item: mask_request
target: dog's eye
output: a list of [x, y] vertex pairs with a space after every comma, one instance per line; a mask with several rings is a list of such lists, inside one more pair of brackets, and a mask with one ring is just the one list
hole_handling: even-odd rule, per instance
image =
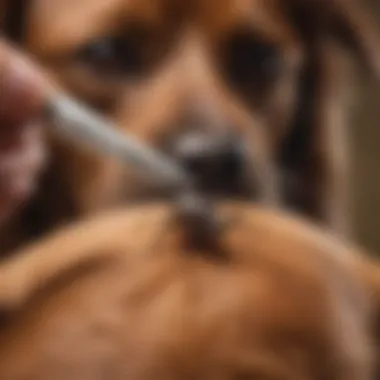
[[138, 72], [142, 67], [142, 55], [138, 44], [133, 40], [129, 40], [125, 38], [117, 37], [106, 37], [91, 42], [89, 43], [81, 49], [78, 55], [79, 60], [93, 69], [102, 74], [138, 74]]
[[254, 38], [250, 33], [236, 33], [228, 42], [224, 60], [228, 77], [235, 83], [245, 87], [249, 86], [257, 88], [264, 87], [274, 82], [281, 71], [281, 57], [277, 48], [273, 45]]

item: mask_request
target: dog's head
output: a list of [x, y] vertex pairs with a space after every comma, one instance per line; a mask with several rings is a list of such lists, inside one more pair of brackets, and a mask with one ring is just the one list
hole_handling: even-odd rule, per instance
[[[298, 189], [307, 189], [295, 196], [299, 203], [307, 203], [315, 189], [322, 185], [315, 179], [333, 160], [329, 144], [333, 140], [340, 144], [338, 132], [328, 129], [337, 123], [335, 111], [337, 90], [335, 86], [338, 47], [345, 47], [370, 68], [377, 71], [379, 63], [371, 24], [350, 1], [296, 0], [203, 0], [193, 1], [155, 0], [60, 0], [46, 1], [42, 0], [16, 1], [2, 1], [5, 31], [36, 57], [50, 75], [64, 87], [114, 120], [121, 129], [168, 153], [177, 159], [195, 175], [201, 187], [212, 195], [243, 197], [258, 196], [274, 200], [278, 194], [278, 171], [295, 175], [301, 183]], [[159, 195], [157, 190], [113, 161], [60, 145], [55, 149], [60, 167], [52, 171], [59, 174], [75, 209], [89, 211], [124, 201]]]

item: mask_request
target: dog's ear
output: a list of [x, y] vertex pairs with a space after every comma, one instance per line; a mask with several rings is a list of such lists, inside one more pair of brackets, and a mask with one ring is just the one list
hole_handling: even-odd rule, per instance
[[302, 25], [303, 31], [307, 30], [312, 37], [324, 39], [326, 37], [334, 39], [354, 54], [370, 71], [380, 77], [380, 30], [375, 26], [375, 22], [372, 18], [369, 10], [365, 10], [361, 0], [291, 0], [294, 15], [296, 16], [298, 23]]
[[349, 200], [346, 190], [349, 186], [348, 163], [346, 120], [342, 111], [346, 99], [343, 95], [346, 67], [342, 59], [341, 48], [345, 48], [366, 68], [368, 73], [380, 79], [380, 36], [377, 32], [370, 14], [366, 14], [365, 9], [358, 2], [364, 0], [287, 0], [281, 3], [301, 41], [305, 52], [305, 60], [299, 84], [297, 107], [293, 125], [280, 150], [279, 161], [287, 168], [295, 179], [296, 190], [290, 187], [285, 189], [286, 196], [297, 208], [320, 221], [328, 224], [343, 234], [349, 234], [350, 224], [347, 217]]
[[365, 66], [370, 69], [380, 77], [380, 34], [374, 24], [374, 20], [359, 6], [353, 2], [346, 0], [335, 0], [330, 3], [332, 17], [331, 20], [331, 30], [340, 41], [357, 55]]
[[2, 35], [7, 38], [13, 42], [17, 43], [21, 43], [24, 37], [25, 32], [27, 24], [27, 19], [28, 7], [32, 0], [0, 0], [0, 30]]

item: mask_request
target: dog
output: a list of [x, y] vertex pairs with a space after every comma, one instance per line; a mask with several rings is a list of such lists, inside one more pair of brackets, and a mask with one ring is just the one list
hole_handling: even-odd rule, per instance
[[45, 379], [75, 380], [118, 379], [144, 380], [155, 379], [280, 379], [372, 380], [377, 369], [376, 332], [380, 308], [380, 270], [355, 248], [343, 244], [329, 233], [310, 225], [300, 218], [264, 206], [232, 202], [217, 205], [219, 219], [224, 226], [214, 238], [214, 245], [191, 245], [192, 225], [185, 223], [187, 216], [178, 206], [163, 204], [135, 205], [89, 217], [60, 230], [3, 261], [0, 266], [0, 370], [2, 380]]
[[[117, 127], [177, 159], [194, 177], [197, 183], [210, 197], [258, 200], [296, 210], [339, 233], [349, 236], [346, 134], [341, 79], [343, 49], [350, 53], [371, 73], [379, 74], [379, 55], [376, 30], [360, 5], [350, 1], [294, 0], [202, 0], [186, 1], [164, 0], [81, 0], [77, 1], [57, 0], [3, 0], [0, 15], [4, 35], [37, 60], [50, 79], [115, 122]], [[98, 155], [87, 149], [79, 149], [50, 134], [49, 124], [45, 127], [50, 140], [50, 163], [40, 181], [40, 190], [13, 224], [20, 231], [15, 245], [42, 235], [59, 224], [123, 204], [165, 198], [166, 194], [113, 160]]]

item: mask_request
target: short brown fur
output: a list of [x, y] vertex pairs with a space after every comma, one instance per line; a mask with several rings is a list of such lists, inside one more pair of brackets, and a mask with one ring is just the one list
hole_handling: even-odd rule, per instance
[[372, 380], [372, 343], [369, 333], [372, 311], [366, 287], [359, 280], [357, 269], [362, 257], [352, 249], [294, 218], [243, 204], [230, 204], [217, 208], [229, 225], [220, 236], [224, 255], [211, 255], [207, 252], [188, 250], [182, 238], [185, 231], [174, 219], [173, 208], [164, 205], [148, 206], [110, 213], [68, 228], [19, 253], [0, 267], [0, 302], [3, 318], [0, 325], [0, 363], [1, 379], [8, 380], [37, 379], [87, 380], [104, 379], [197, 379]]

